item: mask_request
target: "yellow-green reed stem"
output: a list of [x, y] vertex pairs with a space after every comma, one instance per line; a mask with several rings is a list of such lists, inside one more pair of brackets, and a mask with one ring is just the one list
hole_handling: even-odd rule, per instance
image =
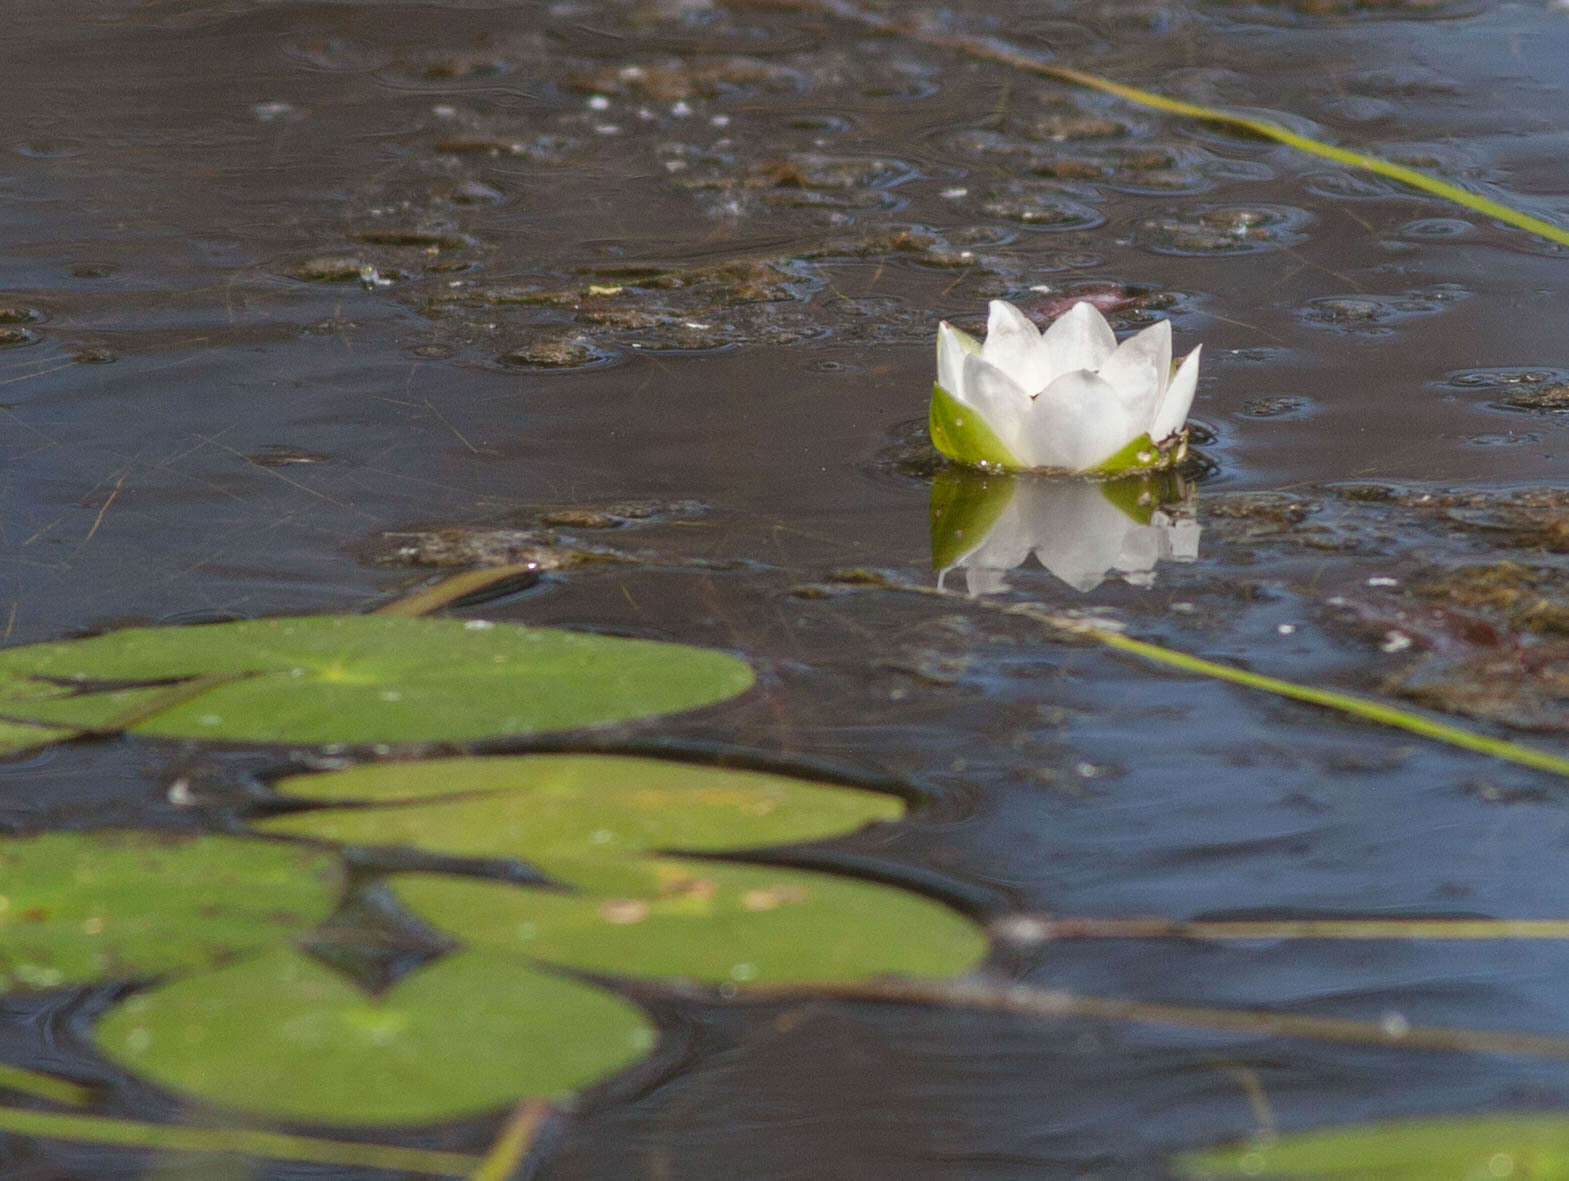
[[1569, 231], [1462, 187], [1407, 166], [1388, 161], [1376, 156], [1332, 145], [1294, 131], [1264, 119], [1166, 97], [1076, 69], [1035, 62], [1029, 68], [1044, 75], [1123, 98], [1128, 101], [1174, 114], [1235, 128], [1347, 166], [1372, 172], [1524, 230], [1558, 244], [1569, 246]]
[[258, 1130], [182, 1127], [145, 1123], [108, 1117], [16, 1109], [0, 1105], [0, 1130], [26, 1136], [150, 1150], [234, 1155], [255, 1159], [303, 1162], [350, 1168], [369, 1168], [416, 1175], [465, 1177], [480, 1159], [471, 1155], [386, 1145], [340, 1141]]
[[1569, 1057], [1569, 1039], [1537, 1034], [1472, 1028], [1415, 1026], [1399, 1022], [1376, 1022], [1269, 1011], [1193, 1006], [1084, 995], [1017, 984], [996, 984], [975, 978], [952, 980], [897, 979], [805, 985], [748, 986], [740, 991], [734, 1003], [771, 1002], [798, 997], [964, 1009], [1047, 1019], [1076, 1019], [1163, 1026], [1399, 1049], [1412, 1051], [1487, 1053], [1562, 1060]]
[[509, 1117], [500, 1134], [469, 1176], [467, 1181], [507, 1181], [516, 1175], [521, 1165], [525, 1162], [555, 1109], [545, 1099], [531, 1098], [518, 1105]]
[[1551, 773], [1569, 777], [1569, 758], [1505, 739], [1487, 736], [1385, 703], [1329, 689], [1297, 683], [1232, 667], [1128, 636], [1105, 628], [1080, 625], [1072, 630], [1106, 646], [1163, 665], [1331, 709], [1372, 722], [1410, 732], [1454, 746]]
[[734, 7], [755, 7], [805, 13], [858, 23], [881, 33], [894, 35], [1108, 94], [1141, 106], [1240, 130], [1349, 167], [1372, 172], [1537, 235], [1556, 244], [1569, 246], [1569, 230], [1415, 169], [1370, 154], [1342, 148], [1290, 130], [1268, 120], [1169, 97], [1066, 66], [1055, 65], [997, 40], [939, 32], [915, 22], [893, 20], [840, 0], [726, 0]]
[[1085, 619], [1058, 614], [1032, 604], [998, 603], [971, 599], [950, 590], [904, 582], [884, 584], [885, 588], [952, 600], [1004, 614], [1028, 618], [1062, 634], [1078, 637], [1164, 666], [1338, 711], [1347, 715], [1524, 766], [1569, 778], [1569, 757], [1505, 739], [1480, 734], [1390, 704], [1334, 690], [1304, 684], [1241, 669], [1133, 637]]
[[0, 1089], [21, 1093], [55, 1103], [70, 1106], [82, 1106], [91, 1100], [91, 1092], [89, 1088], [57, 1076], [29, 1070], [12, 1065], [0, 1063]]

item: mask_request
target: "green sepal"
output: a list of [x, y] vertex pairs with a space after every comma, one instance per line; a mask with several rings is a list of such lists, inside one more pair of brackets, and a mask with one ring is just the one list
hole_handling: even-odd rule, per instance
[[929, 506], [929, 519], [933, 570], [941, 571], [950, 568], [964, 555], [979, 545], [1011, 502], [1016, 486], [1015, 479], [1005, 475], [991, 475], [959, 469], [947, 469], [937, 473], [932, 484]]
[[959, 462], [997, 471], [1018, 470], [1025, 467], [1003, 443], [979, 414], [959, 402], [938, 383], [934, 383], [929, 416], [929, 432], [934, 445], [944, 456]]
[[1129, 472], [1167, 470], [1186, 459], [1188, 452], [1188, 431], [1184, 428], [1159, 445], [1153, 442], [1147, 433], [1140, 435], [1110, 457], [1089, 470], [1089, 475], [1114, 476]]

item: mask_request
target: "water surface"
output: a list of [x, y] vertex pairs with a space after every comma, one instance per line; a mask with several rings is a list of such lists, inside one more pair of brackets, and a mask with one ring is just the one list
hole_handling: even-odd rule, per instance
[[[869, 865], [986, 916], [1562, 916], [1568, 823], [1555, 779], [1075, 645], [968, 603], [832, 588], [845, 567], [930, 583], [929, 479], [916, 454], [939, 318], [974, 326], [997, 296], [1040, 310], [1065, 294], [1126, 289], [1122, 328], [1170, 315], [1179, 345], [1207, 349], [1196, 411], [1213, 469], [1196, 490], [1199, 558], [1080, 593], [1037, 567], [1009, 575], [1013, 596], [1108, 614], [1149, 639], [1265, 672], [1444, 706], [1560, 741], [1562, 640], [1498, 599], [1466, 593], [1465, 570], [1509, 560], [1536, 574], [1524, 592], [1554, 606], [1569, 544], [1569, 419], [1532, 393], [1566, 382], [1563, 252], [1513, 229], [1295, 153], [844, 24], [705, 4], [166, 3], [70, 3], [11, 13], [0, 153], [0, 282], [11, 346], [0, 352], [0, 617], [11, 645], [119, 625], [357, 609], [430, 573], [429, 531], [460, 527], [476, 546], [503, 529], [626, 559], [555, 571], [487, 616], [716, 645], [753, 661], [762, 686], [735, 705], [624, 731], [626, 741], [745, 749], [774, 762], [899, 778], [931, 802], [900, 829], [813, 849], [813, 863]], [[1555, 1062], [825, 1002], [801, 1006], [685, 1008], [656, 1064], [595, 1100], [552, 1149], [548, 1177], [923, 1177], [1158, 1176], [1168, 1153], [1258, 1130], [1245, 1079], [1282, 1129], [1405, 1115], [1563, 1106], [1569, 1073]], [[1261, 113], [1324, 138], [1414, 164], [1562, 223], [1569, 15], [1544, 4], [984, 3], [942, 18], [1152, 90]], [[1561, 944], [1080, 942], [998, 950], [997, 970], [1036, 985], [1145, 1000], [1552, 1033], [1566, 1029]], [[0, 767], [0, 818], [15, 831], [105, 823], [202, 828], [223, 818], [170, 805], [166, 785], [192, 773], [220, 800], [279, 756], [113, 741], [70, 745]], [[83, 1039], [92, 995], [7, 1000], [0, 1022], [6, 1060], [103, 1082], [109, 1112], [165, 1119], [173, 1102], [101, 1066]], [[135, 1155], [11, 1140], [6, 1176], [135, 1176]], [[423, 1141], [479, 1151], [496, 1125], [478, 1120]]]

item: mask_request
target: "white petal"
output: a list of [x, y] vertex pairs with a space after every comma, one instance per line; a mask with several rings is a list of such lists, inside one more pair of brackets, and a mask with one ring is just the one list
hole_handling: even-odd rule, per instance
[[981, 354], [1014, 380], [1030, 394], [1044, 387], [1055, 374], [1050, 370], [1040, 331], [1017, 307], [1006, 302], [993, 300], [990, 304], [986, 339]]
[[992, 568], [974, 568], [964, 570], [966, 592], [971, 597], [979, 597], [989, 594], [1000, 593], [1010, 589], [1005, 577], [1006, 571]]
[[[1166, 556], [1175, 561], [1190, 562], [1197, 560], [1202, 527], [1199, 522], [1189, 517], [1184, 517], [1164, 526], [1165, 536]], [[1156, 517], [1164, 515], [1157, 513]]]
[[1165, 554], [1166, 544], [1166, 531], [1157, 525], [1138, 525], [1130, 520], [1119, 551], [1111, 563], [1111, 568], [1125, 575], [1137, 575], [1152, 571]]
[[1059, 377], [1037, 396], [1032, 404], [1026, 434], [1013, 454], [1031, 466], [1083, 472], [1106, 460], [1132, 440], [1138, 432], [1113, 388], [1094, 373], [1079, 369]]
[[981, 346], [971, 337], [944, 321], [939, 326], [937, 352], [937, 381], [948, 394], [962, 403], [969, 404], [963, 387], [962, 364], [965, 355], [980, 351]]
[[1115, 335], [1103, 316], [1090, 302], [1080, 301], [1055, 320], [1044, 333], [1043, 343], [1049, 358], [1050, 372], [1046, 380], [1051, 381], [1065, 373], [1081, 369], [1097, 371], [1117, 347]]
[[1161, 404], [1157, 409], [1149, 430], [1152, 441], [1159, 443], [1179, 430], [1185, 423], [1195, 395], [1202, 345], [1196, 347], [1184, 360], [1171, 380]]
[[960, 383], [965, 392], [964, 403], [980, 415], [991, 430], [1010, 452], [1023, 462], [1030, 462], [1020, 451], [1026, 432], [1026, 416], [1031, 406], [1030, 396], [1005, 373], [977, 353], [967, 353], [963, 358]]
[[1171, 361], [1171, 329], [1169, 320], [1161, 320], [1124, 341], [1099, 369], [1099, 376], [1113, 386], [1135, 424], [1151, 423], [1170, 375]]
[[1126, 551], [1128, 534], [1142, 528], [1103, 495], [1100, 485], [1085, 481], [1036, 481], [1031, 502], [1037, 543], [1034, 553], [1044, 568], [1076, 590], [1086, 592], [1098, 585]]

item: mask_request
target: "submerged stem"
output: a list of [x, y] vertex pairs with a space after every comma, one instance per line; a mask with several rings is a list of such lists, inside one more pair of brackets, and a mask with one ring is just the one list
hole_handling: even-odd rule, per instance
[[1332, 918], [1232, 920], [1181, 920], [1156, 917], [1111, 918], [1009, 914], [993, 926], [993, 935], [1012, 943], [1035, 945], [1061, 940], [1104, 939], [1174, 939], [1194, 941], [1375, 940], [1452, 941], [1510, 940], [1569, 940], [1569, 918]]
[[953, 1008], [1041, 1018], [1094, 1020], [1160, 1025], [1265, 1036], [1283, 1036], [1317, 1041], [1438, 1052], [1492, 1053], [1569, 1060], [1569, 1039], [1536, 1034], [1454, 1027], [1411, 1026], [1402, 1020], [1374, 1022], [1252, 1010], [1144, 1002], [970, 979], [953, 981], [893, 980], [798, 986], [749, 986], [737, 999], [772, 1003], [795, 997]]

